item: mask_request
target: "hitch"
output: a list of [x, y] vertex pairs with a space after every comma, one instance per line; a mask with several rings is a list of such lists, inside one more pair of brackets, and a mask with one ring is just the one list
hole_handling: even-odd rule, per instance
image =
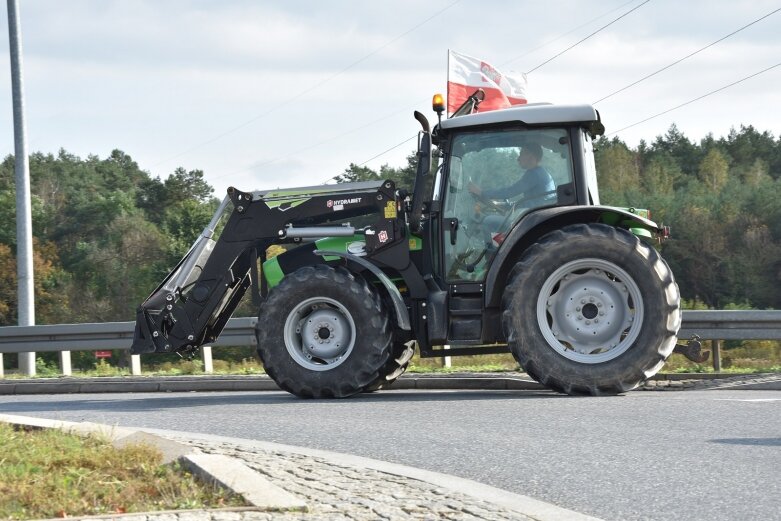
[[697, 363], [702, 363], [708, 360], [710, 353], [709, 351], [702, 353], [702, 346], [699, 335], [694, 334], [691, 339], [685, 342], [679, 340], [675, 347], [673, 352], [681, 354], [691, 361]]

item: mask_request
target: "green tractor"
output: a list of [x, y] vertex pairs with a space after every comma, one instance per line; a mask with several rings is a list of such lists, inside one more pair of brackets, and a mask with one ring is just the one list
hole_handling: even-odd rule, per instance
[[[388, 386], [405, 371], [416, 348], [422, 358], [511, 352], [526, 373], [550, 389], [569, 394], [610, 395], [628, 391], [655, 374], [673, 351], [681, 321], [679, 292], [671, 271], [652, 244], [665, 238], [669, 231], [648, 219], [646, 212], [600, 205], [591, 141], [604, 132], [598, 112], [589, 105], [532, 104], [477, 114], [482, 95], [478, 90], [450, 119], [441, 120], [443, 106], [435, 104], [439, 120], [432, 130], [423, 114], [414, 113], [420, 125], [417, 172], [412, 194], [397, 188], [391, 180], [250, 192], [231, 188], [208, 226], [182, 260], [138, 310], [132, 353], [171, 352], [190, 354], [217, 338], [247, 289], [258, 306], [257, 351], [268, 373], [281, 388], [302, 398], [344, 397]], [[273, 244], [285, 245], [286, 252], [266, 260], [266, 250]]]

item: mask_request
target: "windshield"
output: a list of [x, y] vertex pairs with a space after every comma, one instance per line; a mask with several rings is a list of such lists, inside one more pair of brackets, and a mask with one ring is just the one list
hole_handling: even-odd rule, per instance
[[526, 214], [534, 209], [567, 203], [559, 200], [559, 193], [572, 193], [573, 171], [569, 138], [566, 130], [549, 128], [462, 133], [454, 136], [448, 159], [448, 178], [443, 195], [444, 220], [453, 230], [450, 239], [445, 238], [445, 273], [449, 280], [482, 280], [493, 257], [508, 233]]

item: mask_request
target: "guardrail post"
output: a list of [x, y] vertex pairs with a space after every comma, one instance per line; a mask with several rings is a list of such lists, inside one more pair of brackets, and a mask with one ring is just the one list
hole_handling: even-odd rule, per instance
[[[452, 357], [448, 356], [444, 356], [442, 357], [443, 361], [443, 367], [446, 368], [451, 368], [452, 366]], [[444, 345], [443, 348], [444, 350], [448, 350], [450, 349], [450, 345]]]
[[721, 359], [720, 352], [721, 348], [722, 340], [712, 340], [712, 349], [713, 367], [715, 372], [720, 372], [722, 368], [721, 365]]
[[210, 374], [214, 371], [213, 367], [212, 350], [212, 346], [203, 346], [201, 348], [204, 367], [204, 373]]
[[0, 378], [3, 378], [4, 376], [4, 366], [3, 353], [0, 353]]
[[141, 376], [141, 359], [140, 355], [131, 355], [131, 374], [134, 376]]
[[36, 376], [36, 356], [35, 352], [23, 352], [18, 354], [18, 359], [19, 369], [22, 374], [29, 376]]
[[62, 375], [67, 376], [72, 376], [71, 355], [71, 351], [59, 351], [59, 357], [60, 367]]

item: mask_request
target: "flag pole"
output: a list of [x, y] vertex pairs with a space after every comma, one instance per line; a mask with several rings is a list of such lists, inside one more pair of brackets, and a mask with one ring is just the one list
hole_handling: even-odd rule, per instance
[[[447, 62], [446, 81], [446, 109], [449, 105], [450, 101], [449, 82], [450, 62], [451, 51], [448, 47], [447, 53], [447, 57], [446, 64]], [[449, 111], [445, 110], [446, 116], [448, 119], [450, 116]]]

